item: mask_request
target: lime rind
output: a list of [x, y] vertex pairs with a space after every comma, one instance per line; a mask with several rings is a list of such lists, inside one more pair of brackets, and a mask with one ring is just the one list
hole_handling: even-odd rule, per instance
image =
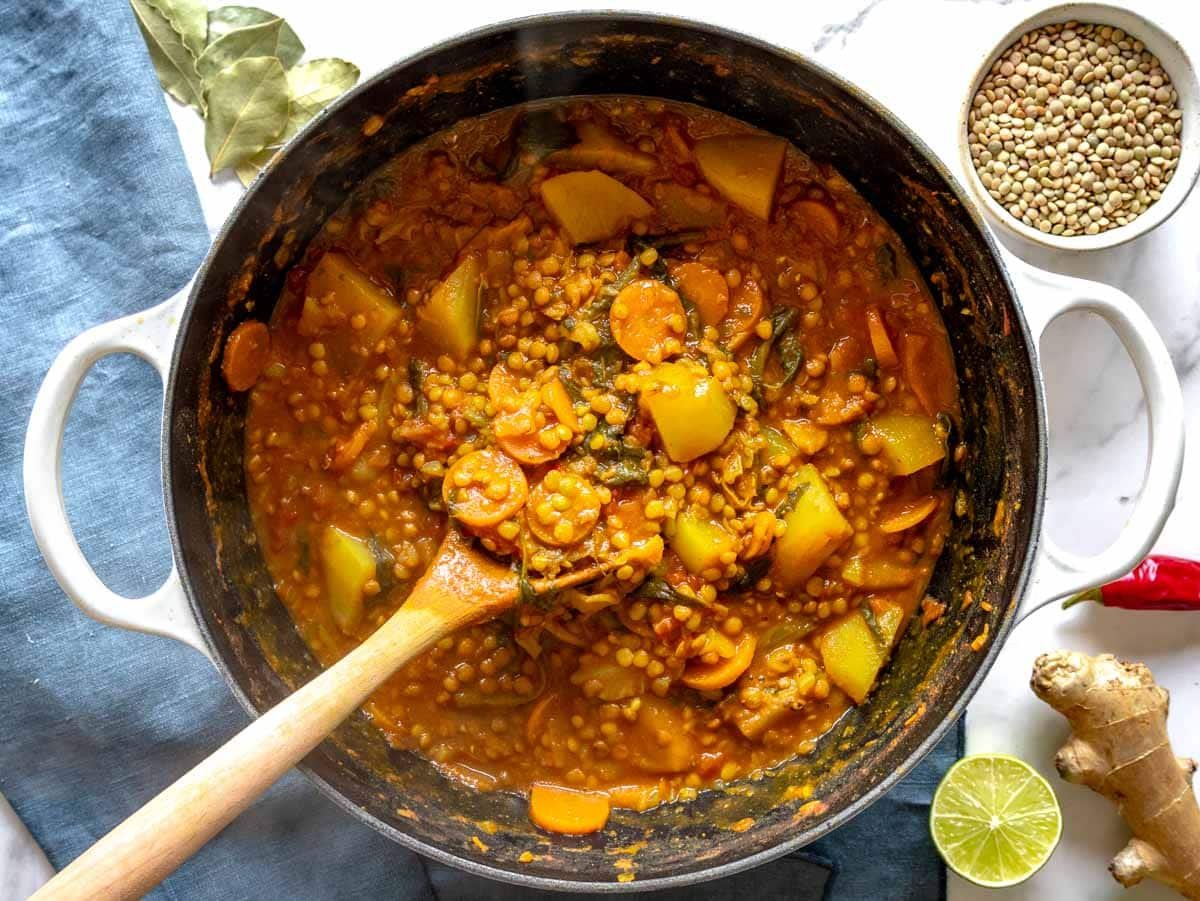
[[1061, 838], [1062, 820], [1057, 800], [1049, 783], [1027, 763], [1006, 755], [982, 754], [963, 758], [950, 768], [935, 792], [930, 813], [931, 838], [948, 867], [967, 880], [984, 887], [1003, 887], [1018, 884], [1037, 872], [1051, 856]]

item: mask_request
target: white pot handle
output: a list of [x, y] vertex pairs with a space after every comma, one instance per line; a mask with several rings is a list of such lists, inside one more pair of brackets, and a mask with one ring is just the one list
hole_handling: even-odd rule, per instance
[[1030, 583], [1018, 620], [1050, 602], [1102, 584], [1129, 572], [1150, 552], [1174, 506], [1184, 460], [1185, 426], [1181, 386], [1165, 344], [1146, 313], [1128, 295], [1107, 284], [1063, 276], [1038, 269], [1005, 254], [1022, 299], [1022, 308], [1037, 342], [1053, 320], [1071, 311], [1091, 312], [1103, 318], [1120, 339], [1135, 366], [1146, 401], [1150, 428], [1147, 463], [1142, 486], [1128, 521], [1110, 547], [1092, 556], [1077, 555], [1062, 548], [1043, 529]]
[[113, 353], [132, 353], [151, 363], [166, 382], [182, 308], [192, 287], [190, 283], [170, 299], [149, 310], [96, 326], [73, 339], [54, 360], [36, 396], [26, 434], [23, 471], [26, 505], [35, 538], [49, 568], [66, 594], [80, 609], [97, 620], [117, 626], [174, 638], [210, 657], [210, 652], [196, 624], [173, 561], [170, 575], [158, 589], [144, 598], [126, 598], [111, 591], [98, 577], [78, 545], [67, 514], [62, 492], [61, 455], [63, 436], [69, 412], [86, 372], [100, 359]]

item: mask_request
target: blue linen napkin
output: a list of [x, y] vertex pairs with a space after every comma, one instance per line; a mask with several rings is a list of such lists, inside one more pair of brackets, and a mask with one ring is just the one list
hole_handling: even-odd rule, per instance
[[[245, 724], [246, 718], [205, 659], [170, 640], [130, 633], [90, 621], [67, 600], [42, 562], [26, 521], [20, 476], [23, 435], [34, 393], [52, 358], [72, 336], [92, 325], [152, 306], [186, 282], [202, 258], [209, 238], [167, 109], [128, 6], [121, 0], [43, 0], [0, 4], [0, 334], [5, 352], [0, 385], [0, 789], [59, 869]], [[294, 772], [151, 894], [156, 898], [512, 898], [545, 895], [490, 883], [417, 857], [337, 809]], [[110, 586], [130, 596], [144, 595], [166, 576], [169, 560], [158, 463], [160, 387], [154, 371], [138, 360], [117, 357], [97, 365], [83, 386], [66, 435], [64, 473], [69, 512], [86, 555]], [[936, 898], [944, 896], [945, 874], [928, 839], [926, 821], [930, 794], [945, 769], [961, 751], [961, 727], [891, 794], [845, 827], [803, 851], [748, 874], [661, 895], [665, 898]]]

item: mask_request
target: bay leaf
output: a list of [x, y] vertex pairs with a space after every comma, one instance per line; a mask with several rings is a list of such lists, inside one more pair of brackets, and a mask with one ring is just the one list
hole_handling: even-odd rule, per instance
[[282, 18], [274, 17], [266, 21], [232, 30], [213, 39], [210, 32], [209, 43], [197, 60], [197, 68], [202, 78], [207, 80], [239, 60], [254, 57], [277, 57], [286, 70], [298, 62], [304, 51], [304, 47], [295, 33]]
[[358, 67], [347, 61], [336, 58], [320, 58], [305, 62], [290, 69], [287, 74], [292, 103], [292, 109], [289, 120], [289, 128], [294, 135], [303, 125], [335, 99], [357, 83], [361, 73]]
[[202, 53], [207, 42], [208, 14], [206, 5], [200, 0], [149, 0], [150, 4], [164, 16], [176, 31], [180, 33], [185, 46], [197, 57]]
[[180, 102], [192, 106], [204, 116], [206, 108], [202, 82], [197, 69], [195, 57], [184, 42], [183, 35], [172, 25], [170, 21], [147, 0], [130, 0], [131, 8], [148, 49], [151, 60], [160, 83], [165, 91]]
[[243, 185], [248, 186], [274, 156], [286, 141], [293, 137], [308, 121], [358, 81], [360, 74], [359, 68], [344, 60], [336, 58], [320, 58], [297, 65], [286, 73], [291, 96], [291, 108], [287, 124], [277, 143], [264, 149], [236, 167], [236, 172]]
[[209, 10], [207, 16], [208, 44], [231, 32], [248, 26], [259, 25], [280, 17], [274, 13], [255, 7], [235, 5], [228, 5]]
[[274, 157], [276, 150], [269, 149], [256, 155], [249, 160], [235, 167], [235, 173], [244, 187], [248, 188], [269, 161]]
[[252, 157], [277, 140], [287, 124], [290, 105], [286, 74], [280, 60], [274, 57], [252, 57], [238, 61], [214, 75], [207, 83], [208, 114], [206, 120], [205, 143], [212, 174], [229, 167], [235, 167]]

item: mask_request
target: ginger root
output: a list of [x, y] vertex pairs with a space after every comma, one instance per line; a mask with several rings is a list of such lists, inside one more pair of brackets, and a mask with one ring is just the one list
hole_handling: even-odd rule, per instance
[[1172, 887], [1186, 897], [1200, 900], [1200, 812], [1190, 779], [1197, 766], [1196, 761], [1174, 756], [1166, 729], [1169, 693], [1155, 683], [1151, 672], [1144, 664], [1124, 662], [1109, 654], [1090, 656], [1076, 652], [1061, 651], [1040, 656], [1034, 664], [1031, 686], [1036, 695], [1067, 718], [1073, 734], [1056, 755], [1056, 769], [1066, 781], [1086, 786], [1115, 802], [1134, 836], [1108, 867], [1115, 879], [1128, 888], [1148, 876]]

